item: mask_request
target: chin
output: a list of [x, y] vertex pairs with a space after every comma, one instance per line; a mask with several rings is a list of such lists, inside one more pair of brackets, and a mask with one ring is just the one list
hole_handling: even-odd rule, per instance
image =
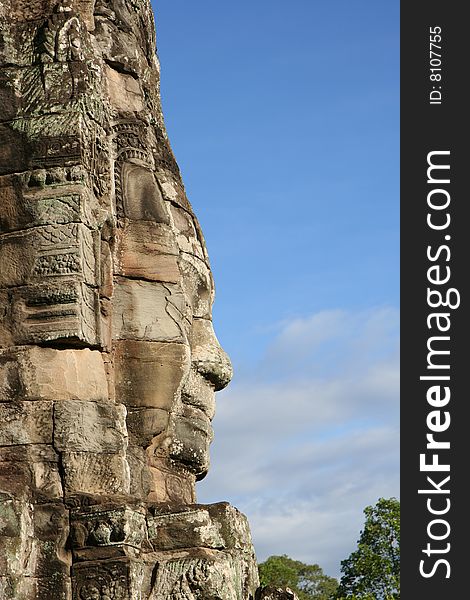
[[171, 460], [178, 464], [182, 469], [188, 471], [196, 476], [196, 480], [199, 481], [203, 479], [207, 474], [209, 469], [210, 463], [208, 448], [196, 448], [193, 444], [191, 447], [182, 449], [171, 449], [170, 454]]
[[174, 437], [170, 449], [170, 458], [195, 475], [197, 480], [203, 479], [208, 471], [210, 462], [209, 451], [209, 447], [213, 437], [213, 430], [209, 419], [201, 413], [201, 416], [188, 418], [189, 417], [181, 417], [176, 423]]

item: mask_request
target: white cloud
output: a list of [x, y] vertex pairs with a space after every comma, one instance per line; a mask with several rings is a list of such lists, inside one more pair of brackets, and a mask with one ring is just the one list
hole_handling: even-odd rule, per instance
[[276, 335], [259, 364], [240, 369], [240, 375], [218, 399], [218, 411], [214, 424], [216, 439], [212, 448], [212, 469], [205, 481], [199, 485], [199, 502], [229, 500], [249, 516], [258, 557], [261, 561], [269, 555], [286, 553], [296, 559], [319, 563], [328, 574], [338, 576], [340, 563], [355, 547], [363, 521], [363, 510], [366, 505], [375, 503], [378, 497], [398, 496], [398, 405], [399, 383], [398, 346], [398, 312], [390, 307], [360, 312], [326, 311], [280, 324]]

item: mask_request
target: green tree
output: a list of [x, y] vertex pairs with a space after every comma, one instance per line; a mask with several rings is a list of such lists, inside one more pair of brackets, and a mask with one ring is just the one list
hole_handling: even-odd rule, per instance
[[258, 565], [261, 585], [279, 587], [288, 587], [295, 591], [301, 600], [330, 600], [334, 595], [338, 584], [337, 580], [324, 574], [322, 569], [316, 564], [310, 565], [292, 559], [285, 555], [280, 556], [271, 556], [264, 562]]
[[341, 564], [342, 577], [335, 598], [339, 600], [399, 600], [400, 594], [400, 504], [396, 498], [385, 499], [380, 498], [375, 506], [369, 506], [364, 509], [365, 524], [358, 541], [358, 548], [345, 560]]

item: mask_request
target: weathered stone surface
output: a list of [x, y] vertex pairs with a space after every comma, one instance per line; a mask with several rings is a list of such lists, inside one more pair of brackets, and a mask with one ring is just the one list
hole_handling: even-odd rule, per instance
[[84, 186], [67, 180], [65, 171], [56, 169], [49, 177], [56, 179], [53, 187], [44, 183], [44, 187], [38, 189], [29, 186], [31, 179], [31, 172], [28, 179], [23, 175], [8, 175], [0, 177], [0, 202], [3, 208], [0, 218], [0, 233], [9, 233], [39, 226], [56, 226], [64, 224], [79, 223], [91, 227], [95, 221], [93, 215], [98, 209], [98, 204], [95, 198], [89, 194]]
[[122, 404], [117, 405], [107, 402], [74, 401], [64, 401], [55, 403], [54, 410], [54, 447], [60, 452], [90, 452], [112, 454], [125, 450], [127, 444], [126, 409]]
[[[13, 21], [21, 22], [39, 19], [52, 10], [57, 4], [55, 0], [4, 0], [0, 6], [0, 17], [6, 18], [7, 17]], [[74, 6], [82, 12], [86, 16], [90, 17], [92, 13], [92, 0], [74, 0]]]
[[76, 276], [76, 281], [82, 281], [90, 285], [96, 285], [96, 276], [93, 235], [86, 226], [73, 223], [69, 224], [57, 224], [37, 227], [16, 233], [0, 235], [0, 259], [2, 266], [0, 274], [0, 287], [15, 287], [44, 281], [51, 277]]
[[167, 430], [169, 422], [169, 411], [158, 408], [129, 408], [127, 415], [127, 430], [129, 437], [129, 444], [144, 447], [148, 447], [154, 438]]
[[199, 478], [207, 473], [209, 466], [209, 446], [213, 438], [213, 430], [209, 419], [201, 410], [188, 406], [183, 406], [182, 413], [173, 417], [173, 426], [170, 438], [171, 440], [169, 451], [169, 455], [172, 459], [185, 465], [193, 471]]
[[114, 263], [116, 274], [134, 278], [178, 284], [181, 277], [177, 259], [178, 251], [175, 242], [174, 233], [168, 225], [148, 221], [142, 222], [130, 222], [124, 229], [119, 241], [116, 252], [116, 259]]
[[130, 75], [121, 73], [105, 65], [105, 75], [108, 86], [108, 91], [111, 102], [117, 110], [125, 112], [134, 112], [139, 113], [144, 109], [143, 96], [139, 81]]
[[171, 550], [196, 546], [217, 549], [224, 548], [225, 544], [216, 525], [211, 521], [210, 516], [207, 510], [200, 509], [192, 511], [188, 510], [181, 513], [174, 513], [166, 514], [149, 519], [149, 538], [154, 548], [158, 550]]
[[65, 493], [69, 495], [80, 494], [100, 495], [107, 496], [119, 494], [123, 495], [129, 493], [130, 478], [128, 465], [123, 452], [119, 454], [111, 454], [87, 452], [63, 452], [62, 457], [62, 463], [64, 470]]
[[36, 597], [36, 583], [34, 579], [30, 577], [20, 576], [0, 576], [0, 597], [5, 600], [28, 600]]
[[151, 547], [147, 539], [146, 507], [142, 505], [128, 506], [120, 504], [116, 506], [111, 505], [86, 507], [72, 510], [71, 519], [71, 540], [75, 561], [104, 560], [111, 558], [116, 558], [120, 556], [139, 557], [143, 551], [149, 551]]
[[31, 444], [52, 444], [53, 439], [53, 403], [48, 401], [35, 401], [37, 402], [0, 403], [0, 446]]
[[0, 329], [4, 329], [8, 332], [15, 345], [30, 344], [48, 344], [60, 343], [65, 344], [69, 347], [88, 345], [94, 347], [100, 344], [97, 304], [98, 297], [95, 289], [83, 283], [72, 280], [66, 280], [61, 278], [49, 284], [44, 284], [14, 288], [10, 293], [11, 302], [0, 325]]
[[35, 543], [33, 524], [33, 507], [25, 501], [18, 501], [0, 494], [0, 577], [13, 576], [32, 576], [34, 572], [34, 560], [33, 551]]
[[52, 600], [72, 600], [72, 593], [70, 577], [59, 573], [55, 573], [51, 576], [42, 578], [20, 576], [0, 577], [0, 597], [3, 600]]
[[195, 488], [196, 475], [188, 468], [166, 458], [163, 452], [158, 452], [153, 456], [154, 449], [151, 445], [146, 451], [148, 463], [151, 465], [149, 469], [151, 477], [151, 488], [147, 498], [148, 502], [164, 502], [192, 504], [196, 501]]
[[57, 501], [52, 503], [34, 505], [33, 514], [33, 519], [35, 550], [36, 571], [40, 571], [44, 577], [48, 576], [52, 578], [57, 574], [68, 576], [72, 562], [72, 555], [67, 543], [70, 531], [70, 527], [69, 510], [64, 505], [62, 501]]
[[[39, 504], [33, 505], [28, 502], [0, 498], [0, 598], [23, 598], [28, 600], [32, 598], [70, 598], [69, 574], [71, 563], [71, 553], [64, 548], [68, 535], [68, 512], [61, 501], [51, 504]], [[41, 572], [42, 578], [35, 578], [36, 572]]]
[[148, 533], [150, 542], [155, 550], [160, 551], [175, 550], [194, 546], [214, 549], [239, 550], [245, 553], [252, 554], [253, 550], [249, 542], [249, 528], [246, 517], [227, 503], [221, 503], [210, 505], [193, 505], [176, 507], [170, 512], [167, 504], [155, 505], [152, 510], [154, 516], [148, 518]]
[[188, 600], [195, 600], [199, 598], [218, 598], [222, 600], [240, 600], [250, 597], [248, 589], [244, 589], [245, 582], [243, 579], [240, 566], [234, 558], [229, 554], [214, 550], [200, 549], [187, 550], [161, 557], [157, 564], [158, 566], [150, 597], [170, 598], [181, 589]]
[[173, 223], [177, 231], [177, 239], [178, 245], [181, 251], [187, 254], [195, 256], [203, 261], [207, 262], [207, 255], [204, 251], [204, 243], [200, 236], [195, 219], [191, 213], [175, 205], [170, 205]]
[[182, 275], [182, 283], [186, 297], [191, 307], [192, 315], [197, 318], [201, 318], [210, 319], [214, 292], [212, 278], [210, 271], [205, 262], [191, 254], [185, 253], [181, 253], [179, 264]]
[[185, 381], [182, 391], [182, 397], [183, 403], [203, 411], [210, 420], [214, 417], [215, 411], [215, 399], [214, 386], [193, 367]]
[[183, 383], [189, 372], [190, 364], [189, 348], [186, 344], [149, 342], [127, 340], [116, 343], [115, 359], [116, 381], [116, 401], [124, 404], [128, 407], [140, 407], [155, 408], [171, 411], [178, 400]]
[[[174, 593], [184, 591], [186, 599], [215, 598], [239, 600], [253, 598], [258, 583], [253, 551], [247, 532], [246, 518], [227, 504], [215, 505], [196, 505], [172, 509], [169, 505], [157, 505], [151, 508], [150, 514], [145, 518], [147, 510], [141, 505], [91, 507], [72, 510], [72, 543], [77, 560], [73, 568], [74, 588], [77, 594], [106, 593], [115, 598], [170, 598]], [[94, 560], [90, 557], [104, 556], [111, 551], [125, 550], [126, 545], [130, 549], [145, 550], [138, 561], [135, 556], [118, 556]], [[152, 552], [148, 537], [156, 551]]]
[[59, 466], [59, 456], [52, 446], [46, 445], [19, 445], [13, 446], [0, 447], [0, 493], [12, 494], [16, 498], [28, 498], [35, 501], [48, 502], [63, 497], [63, 489]]
[[174, 285], [127, 279], [120, 279], [115, 282], [113, 304], [113, 339], [123, 339], [153, 341], [184, 342], [185, 338], [181, 323], [181, 316], [185, 309], [185, 302], [183, 294]]
[[135, 600], [143, 596], [142, 591], [144, 575], [144, 566], [142, 562], [127, 558], [81, 562], [75, 564], [72, 571], [73, 593], [74, 598], [86, 600], [100, 600], [106, 597], [117, 600]]
[[67, 400], [105, 401], [108, 397], [107, 379], [101, 353], [87, 349], [79, 350], [59, 350], [34, 346], [23, 346], [0, 351], [0, 402], [4, 401], [19, 400], [25, 401], [36, 400], [52, 400], [56, 401]]
[[153, 481], [151, 471], [149, 466], [145, 449], [141, 445], [137, 446], [129, 445], [127, 449], [126, 456], [129, 467], [130, 475], [130, 484], [129, 493], [134, 499], [147, 500], [152, 489]]
[[121, 185], [122, 185], [123, 216], [131, 220], [138, 221], [146, 221], [169, 224], [170, 220], [167, 207], [164, 201], [155, 175], [151, 169], [135, 163], [125, 161], [120, 168]]

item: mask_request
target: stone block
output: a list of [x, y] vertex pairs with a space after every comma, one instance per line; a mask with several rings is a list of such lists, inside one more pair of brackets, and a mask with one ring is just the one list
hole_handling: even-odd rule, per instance
[[169, 226], [160, 223], [144, 222], [129, 222], [123, 229], [118, 241], [115, 257], [114, 268], [116, 274], [141, 279], [173, 283], [177, 283], [182, 279], [177, 262], [178, 250], [176, 246], [174, 233]]
[[133, 498], [145, 500], [147, 499], [152, 490], [153, 478], [148, 463], [144, 448], [140, 446], [128, 446], [126, 454], [126, 458], [129, 466], [130, 476], [130, 494]]
[[50, 278], [74, 277], [76, 281], [84, 282], [90, 285], [96, 285], [94, 240], [91, 232], [86, 226], [76, 223], [64, 223], [32, 228], [23, 231], [0, 235], [0, 263], [2, 267], [0, 274], [0, 287], [13, 287], [29, 285], [42, 282]]
[[182, 326], [183, 316], [185, 309], [185, 300], [181, 291], [174, 285], [120, 278], [115, 281], [113, 304], [113, 340], [129, 339], [151, 341], [184, 342], [185, 336]]
[[[10, 294], [8, 290], [0, 290], [0, 353], [2, 348], [8, 347], [14, 344], [11, 320], [11, 313], [9, 304], [10, 302]], [[2, 384], [0, 376], [0, 390]]]
[[242, 600], [250, 597], [250, 592], [254, 594], [253, 586], [247, 580], [245, 574], [238, 563], [229, 553], [201, 548], [192, 548], [157, 556], [157, 568], [151, 586], [150, 597], [171, 598], [174, 590], [185, 590], [185, 600], [193, 600], [215, 598], [219, 600]]
[[49, 577], [42, 578], [34, 577], [18, 576], [0, 577], [0, 599], [5, 600], [72, 600], [72, 593], [70, 576], [57, 573]]
[[[124, 149], [123, 153], [119, 155], [119, 162], [117, 166], [116, 181], [116, 203], [118, 216], [133, 221], [148, 221], [156, 223], [169, 225], [170, 221], [167, 205], [164, 201], [153, 170], [140, 164], [136, 164], [132, 158], [137, 157], [144, 158], [144, 163], [149, 161], [142, 154], [145, 147], [137, 143], [140, 149], [135, 148], [134, 150]], [[118, 146], [123, 138], [117, 138]]]
[[128, 407], [137, 407], [156, 408], [171, 411], [180, 394], [182, 385], [189, 372], [190, 360], [189, 347], [184, 344], [133, 341], [129, 340], [116, 342], [115, 353], [116, 401], [124, 404]]
[[88, 345], [96, 346], [100, 344], [99, 327], [99, 304], [97, 290], [75, 280], [56, 278], [45, 284], [13, 288], [10, 294], [10, 300], [6, 315], [1, 319], [0, 328], [9, 331], [15, 345], [53, 342], [79, 346]]
[[139, 82], [130, 75], [121, 73], [105, 65], [105, 74], [107, 81], [110, 100], [114, 108], [120, 111], [129, 112], [140, 112], [144, 109], [142, 91]]
[[214, 286], [211, 273], [205, 262], [191, 254], [186, 253], [182, 253], [180, 258], [179, 265], [181, 272], [181, 279], [185, 295], [191, 307], [192, 312], [192, 316], [199, 318], [210, 319], [214, 297]]
[[44, 445], [12, 446], [0, 447], [0, 492], [11, 494], [18, 498], [28, 498], [32, 500], [43, 502], [49, 502], [63, 497], [63, 491], [59, 467], [59, 458], [52, 446]]
[[16, 400], [47, 400], [58, 401], [65, 400], [106, 401], [108, 397], [107, 378], [101, 353], [87, 349], [79, 350], [59, 350], [34, 346], [23, 346], [0, 351], [0, 402]]
[[0, 446], [15, 445], [40, 444], [52, 444], [53, 426], [53, 403], [49, 401], [39, 401], [35, 402], [14, 402], [0, 403]]
[[214, 419], [216, 403], [215, 398], [214, 387], [210, 382], [194, 369], [191, 369], [188, 377], [185, 382], [182, 392], [182, 397], [183, 403], [203, 411], [209, 419]]
[[31, 598], [35, 598], [36, 590], [36, 583], [32, 577], [24, 576], [0, 576], [0, 597], [3, 600], [30, 600]]
[[[0, 121], [9, 121], [15, 117], [20, 107], [20, 99], [17, 93], [17, 88], [15, 80], [16, 70], [6, 68], [2, 68], [2, 71], [0, 75], [0, 106], [2, 106], [2, 113], [0, 117]], [[0, 197], [1, 195], [1, 189], [0, 191]], [[2, 62], [0, 57], [0, 62]]]
[[33, 507], [28, 501], [15, 500], [5, 495], [0, 494], [0, 577], [11, 576], [34, 576], [35, 560], [35, 545], [33, 523]]
[[254, 550], [251, 539], [251, 535], [249, 523], [247, 517], [236, 508], [227, 502], [222, 502], [202, 506], [208, 509], [212, 522], [216, 524], [224, 541], [226, 549], [235, 551], [243, 554], [247, 557], [255, 560]]
[[34, 539], [35, 547], [35, 575], [39, 578], [52, 578], [58, 575], [69, 576], [72, 560], [72, 554], [68, 548], [69, 524], [69, 512], [61, 500], [54, 503], [34, 505], [33, 510]]
[[188, 212], [192, 213], [192, 209], [185, 192], [184, 187], [180, 178], [176, 178], [174, 174], [169, 171], [166, 165], [158, 165], [156, 169], [156, 174], [163, 199], [171, 204], [175, 204], [182, 208]]
[[[43, 188], [29, 187], [24, 175], [11, 175], [0, 177], [0, 203], [2, 210], [0, 217], [0, 233], [8, 233], [40, 226], [61, 226], [73, 223], [81, 223], [91, 227], [97, 223], [92, 214], [97, 211], [96, 200], [88, 193], [82, 185], [74, 184], [66, 180], [65, 172], [60, 169], [52, 169], [46, 176]], [[54, 179], [55, 187], [51, 189], [51, 187], [46, 185], [48, 178]]]
[[44, 16], [47, 10], [53, 6], [52, 0], [5, 0], [2, 4], [0, 10], [0, 16], [7, 17], [13, 21], [26, 21], [38, 19]]
[[147, 499], [149, 502], [177, 504], [178, 505], [195, 503], [196, 499], [195, 490], [196, 477], [193, 473], [186, 469], [176, 467], [174, 463], [151, 455], [153, 448], [149, 448], [146, 452], [148, 457], [149, 466], [147, 467], [150, 472], [152, 479], [151, 489]]
[[123, 454], [108, 454], [85, 452], [63, 452], [62, 457], [65, 485], [65, 491], [67, 495], [81, 494], [100, 495], [106, 496], [129, 493], [129, 487], [130, 481], [129, 466]]
[[127, 445], [126, 408], [121, 404], [117, 405], [107, 402], [97, 402], [70, 400], [55, 403], [54, 412], [54, 446], [58, 451], [77, 452], [91, 452], [112, 454], [125, 449]]
[[27, 154], [24, 141], [24, 137], [12, 127], [12, 122], [0, 123], [0, 175], [9, 174], [16, 172], [21, 172], [27, 168]]
[[192, 329], [190, 342], [192, 355], [192, 363], [196, 370], [203, 378], [214, 386], [215, 391], [219, 391], [227, 386], [233, 375], [233, 369], [229, 358], [218, 341], [213, 328], [213, 324], [211, 320], [199, 318], [194, 318], [192, 325]]
[[133, 445], [145, 447], [149, 446], [153, 439], [167, 430], [169, 421], [169, 414], [166, 410], [155, 408], [145, 408], [139, 409], [129, 408], [127, 416], [127, 427], [129, 438], [129, 443]]
[[[0, 577], [11, 577], [16, 578], [16, 582], [20, 584], [22, 576], [34, 579], [40, 579], [44, 585], [46, 579], [53, 579], [59, 576], [68, 577], [71, 565], [71, 552], [65, 549], [69, 531], [69, 524], [68, 511], [61, 501], [51, 504], [32, 504], [25, 500], [21, 501], [0, 497]], [[31, 596], [35, 598], [40, 596]]]
[[[11, 11], [11, 4], [17, 5], [16, 0], [4, 0], [0, 5], [0, 16], [3, 17], [2, 22], [2, 28], [8, 37], [8, 43], [5, 43], [0, 46], [0, 62], [4, 65], [26, 66], [31, 64], [33, 57], [33, 45], [36, 28], [34, 24], [26, 22], [19, 23], [11, 23], [4, 16], [10, 17]], [[16, 105], [21, 101], [15, 88]], [[11, 70], [17, 75], [17, 69], [13, 67]], [[18, 113], [8, 111], [12, 116]], [[7, 113], [4, 117], [8, 118]]]
[[27, 597], [27, 600], [34, 597], [34, 600], [72, 600], [72, 589], [70, 575], [57, 572], [47, 577], [38, 577], [34, 579], [35, 591], [35, 595]]
[[194, 504], [186, 506], [177, 506], [172, 509], [166, 504], [155, 504], [150, 510], [152, 516], [148, 516], [148, 533], [149, 539], [154, 549], [160, 551], [178, 550], [183, 548], [196, 547], [204, 547], [212, 549], [220, 549], [239, 552], [254, 559], [254, 551], [251, 541], [251, 535], [247, 518], [234, 507], [227, 502], [204, 505]]
[[113, 260], [110, 248], [109, 243], [104, 240], [101, 240], [100, 259], [100, 298], [112, 299], [114, 287], [113, 274]]
[[143, 589], [144, 571], [145, 567], [143, 563], [127, 558], [99, 561], [87, 561], [74, 564], [72, 571], [73, 598], [91, 600], [109, 598], [115, 600], [139, 600], [143, 597], [148, 597]]
[[[100, 505], [73, 509], [71, 516], [71, 541], [76, 560], [82, 561], [98, 558], [100, 554], [106, 555], [110, 550], [125, 552], [130, 548], [138, 551], [150, 548], [147, 538], [146, 511], [144, 507], [121, 505]], [[100, 558], [107, 558], [105, 555]]]
[[150, 542], [155, 550], [176, 550], [193, 547], [204, 547], [216, 549], [227, 548], [220, 532], [220, 525], [212, 520], [209, 513], [205, 508], [200, 507], [188, 508], [184, 510], [164, 513], [148, 518], [148, 534]]

